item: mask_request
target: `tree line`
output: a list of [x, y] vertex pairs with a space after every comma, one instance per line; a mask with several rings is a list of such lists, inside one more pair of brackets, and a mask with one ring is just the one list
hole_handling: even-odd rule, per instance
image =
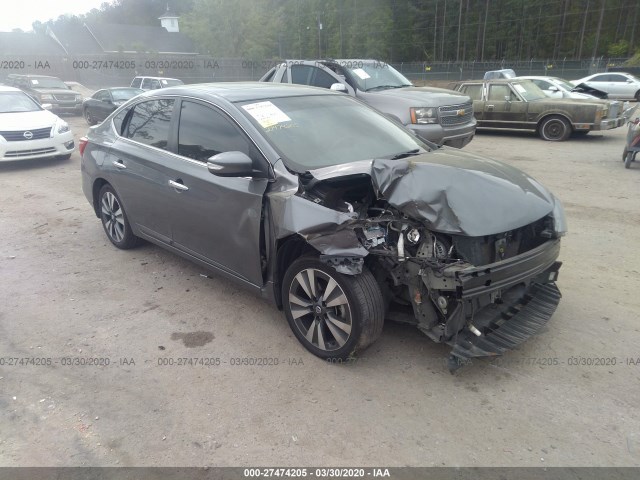
[[430, 61], [471, 61], [548, 59], [553, 61], [597, 57], [628, 57], [640, 52], [640, 0], [168, 0], [115, 0], [87, 13], [81, 20], [148, 25], [157, 25], [167, 6], [180, 16], [180, 30], [191, 37], [200, 51], [214, 56], [251, 59], [290, 58], [376, 58], [391, 62]]

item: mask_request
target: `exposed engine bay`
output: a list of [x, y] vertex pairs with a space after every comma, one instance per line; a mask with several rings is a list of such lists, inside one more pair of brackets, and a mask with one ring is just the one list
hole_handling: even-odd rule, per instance
[[[449, 361], [450, 370], [455, 370], [471, 357], [498, 355], [522, 342], [549, 319], [561, 296], [554, 282], [561, 264], [555, 260], [559, 253], [559, 235], [553, 214], [549, 213], [523, 226], [495, 233], [470, 236], [454, 225], [449, 214], [447, 221], [454, 233], [433, 229], [433, 223], [443, 226], [443, 222], [432, 222], [414, 214], [425, 207], [417, 202], [399, 209], [388, 199], [394, 196], [380, 190], [369, 174], [358, 173], [319, 180], [310, 174], [301, 175], [298, 196], [325, 208], [351, 216], [351, 220], [343, 223], [330, 236], [332, 245], [338, 237], [357, 240], [359, 248], [350, 255], [337, 255], [332, 252], [323, 253], [319, 243], [309, 242], [321, 251], [320, 259], [344, 274], [359, 274], [364, 265], [373, 273], [381, 288], [387, 308], [386, 319], [414, 325], [433, 340], [455, 346]], [[543, 319], [534, 312], [527, 314], [527, 306], [540, 308], [531, 302], [535, 299], [548, 314]], [[510, 322], [513, 331], [501, 327], [520, 311], [520, 323]]]

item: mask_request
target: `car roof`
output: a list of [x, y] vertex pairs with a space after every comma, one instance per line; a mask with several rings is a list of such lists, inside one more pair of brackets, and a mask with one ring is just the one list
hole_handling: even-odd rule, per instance
[[25, 74], [11, 74], [7, 76], [14, 78], [18, 77], [35, 78], [35, 79], [42, 78], [52, 78], [59, 79], [59, 77], [52, 76], [48, 75]]
[[145, 78], [163, 80], [161, 79], [168, 80], [181, 80], [179, 79], [170, 77], [166, 77], [148, 76], [143, 75], [141, 76], [137, 76], [133, 79], [138, 78]]
[[219, 82], [217, 83], [193, 84], [172, 87], [150, 91], [140, 96], [148, 97], [170, 95], [199, 96], [203, 98], [223, 98], [231, 102], [239, 102], [272, 98], [320, 95], [336, 95], [343, 96], [343, 94], [321, 88], [292, 84], [282, 84], [262, 82]]

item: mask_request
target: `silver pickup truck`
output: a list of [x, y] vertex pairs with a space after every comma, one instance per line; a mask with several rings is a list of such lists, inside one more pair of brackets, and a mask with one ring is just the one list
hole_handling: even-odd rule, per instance
[[314, 86], [344, 92], [359, 99], [409, 128], [417, 135], [431, 142], [461, 148], [470, 142], [476, 131], [476, 122], [470, 97], [450, 90], [427, 87], [417, 87], [391, 66], [383, 62], [372, 60], [288, 60], [282, 62], [267, 72], [260, 80], [264, 82], [289, 83]]

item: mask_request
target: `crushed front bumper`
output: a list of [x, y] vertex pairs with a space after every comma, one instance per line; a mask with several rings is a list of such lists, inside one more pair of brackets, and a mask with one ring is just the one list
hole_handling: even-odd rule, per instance
[[509, 304], [487, 306], [472, 320], [475, 330], [482, 333], [478, 336], [469, 329], [464, 329], [453, 339], [447, 343], [453, 346], [448, 363], [450, 371], [454, 371], [468, 362], [469, 358], [500, 355], [516, 347], [541, 330], [549, 320], [558, 306], [561, 296], [559, 289], [554, 282], [545, 284], [533, 283], [516, 302]]
[[562, 263], [557, 261], [560, 250], [560, 239], [553, 239], [524, 253], [495, 263], [477, 267], [451, 266], [436, 273], [428, 270], [423, 273], [423, 280], [433, 299], [439, 295], [448, 296], [449, 300], [447, 321], [436, 328], [434, 336], [453, 347], [449, 361], [449, 369], [453, 371], [462, 366], [472, 357], [501, 355], [506, 351], [514, 348], [539, 331], [552, 316], [562, 296], [555, 283]]

